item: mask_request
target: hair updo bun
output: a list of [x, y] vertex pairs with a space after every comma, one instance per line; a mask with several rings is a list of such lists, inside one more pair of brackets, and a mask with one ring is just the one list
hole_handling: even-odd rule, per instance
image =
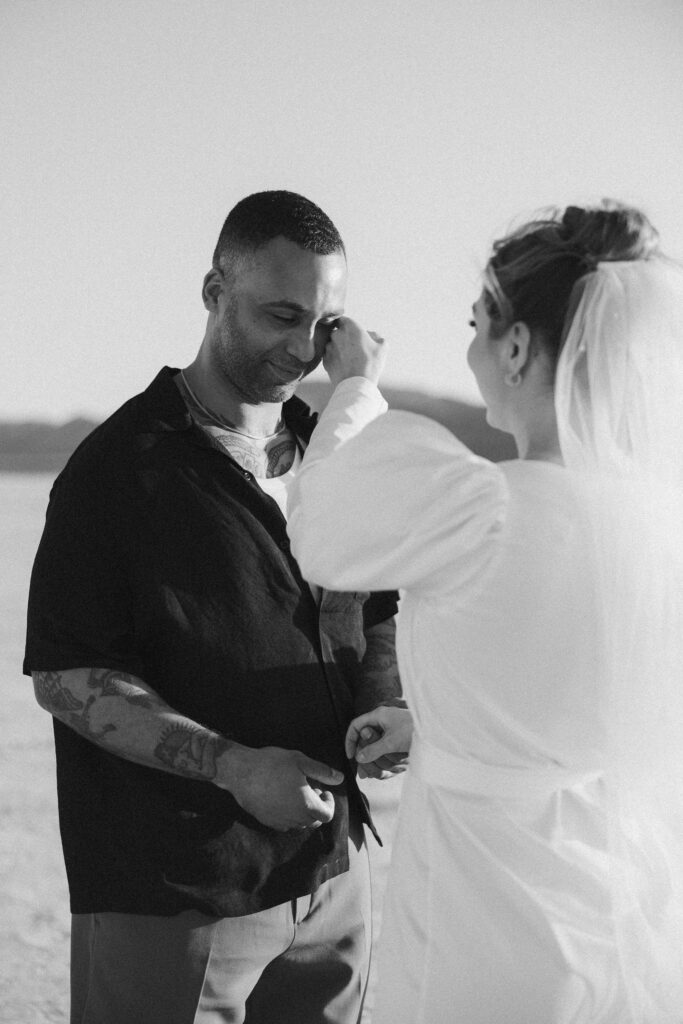
[[600, 206], [589, 208], [570, 206], [564, 211], [555, 210], [524, 225], [509, 235], [495, 242], [486, 275], [492, 336], [499, 336], [515, 321], [525, 322], [555, 364], [558, 355], [571, 294], [575, 284], [582, 276], [594, 271], [599, 262], [647, 259], [658, 252], [658, 234], [645, 215], [637, 209], [606, 200]]
[[642, 211], [606, 200], [600, 207], [594, 208], [567, 207], [561, 219], [561, 233], [566, 243], [582, 255], [588, 266], [596, 266], [598, 262], [621, 261], [630, 261], [649, 258], [658, 249], [659, 234]]

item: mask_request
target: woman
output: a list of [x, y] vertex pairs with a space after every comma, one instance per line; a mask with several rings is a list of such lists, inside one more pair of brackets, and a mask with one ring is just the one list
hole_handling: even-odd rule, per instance
[[[403, 793], [382, 932], [375, 1024], [672, 1024], [683, 1020], [682, 838], [683, 750], [683, 576], [681, 552], [683, 435], [683, 274], [658, 253], [656, 232], [640, 212], [607, 203], [598, 209], [574, 209], [532, 222], [495, 245], [476, 304], [469, 358], [493, 425], [515, 435], [520, 458], [497, 466], [474, 456], [442, 427], [423, 417], [387, 410], [376, 385], [383, 356], [383, 342], [344, 319], [327, 350], [326, 365], [336, 389], [316, 429], [295, 486], [289, 522], [293, 550], [307, 579], [341, 590], [402, 588], [398, 636], [399, 664], [416, 729]], [[407, 747], [411, 727], [405, 710], [385, 708], [356, 720], [348, 733], [348, 752], [360, 762]], [[370, 725], [384, 734], [364, 751], [357, 737]]]

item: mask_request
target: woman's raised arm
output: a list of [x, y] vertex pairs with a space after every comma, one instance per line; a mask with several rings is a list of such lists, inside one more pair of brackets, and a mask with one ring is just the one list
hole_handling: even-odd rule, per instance
[[321, 417], [289, 495], [288, 527], [293, 552], [305, 577], [314, 583], [338, 590], [436, 588], [459, 586], [480, 571], [495, 542], [507, 499], [505, 477], [497, 466], [472, 454], [447, 429], [425, 417], [403, 412], [386, 412], [386, 404], [374, 383], [358, 376], [341, 380]]

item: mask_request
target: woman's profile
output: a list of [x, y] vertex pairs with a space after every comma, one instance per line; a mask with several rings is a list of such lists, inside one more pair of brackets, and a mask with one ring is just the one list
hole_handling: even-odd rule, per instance
[[[382, 931], [374, 1024], [672, 1024], [683, 1020], [683, 271], [660, 254], [656, 232], [642, 212], [613, 203], [543, 215], [495, 243], [473, 311], [474, 336], [467, 354], [492, 425], [514, 434], [520, 458], [497, 465], [477, 457], [431, 419], [387, 410], [376, 385], [384, 356], [382, 340], [342, 317], [324, 361], [336, 389], [318, 425], [296, 481], [288, 524], [294, 552], [305, 576], [316, 584], [345, 589], [402, 589], [397, 641], [401, 673], [411, 712], [388, 707], [356, 720], [347, 737], [348, 753], [360, 761], [405, 748], [414, 734], [401, 805]], [[356, 740], [367, 724], [383, 735], [363, 751]]]

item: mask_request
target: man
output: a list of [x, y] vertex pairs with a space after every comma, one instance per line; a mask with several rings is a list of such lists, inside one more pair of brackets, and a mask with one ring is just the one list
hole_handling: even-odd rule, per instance
[[[225, 222], [203, 290], [208, 326], [196, 359], [181, 373], [168, 368], [89, 436], [55, 482], [32, 578], [25, 671], [33, 674], [37, 700], [54, 717], [60, 822], [72, 907], [72, 1023], [85, 1024], [159, 1024], [356, 1022], [367, 976], [370, 939], [368, 870], [362, 824], [372, 824], [344, 751], [345, 729], [354, 715], [401, 699], [393, 652], [394, 594], [316, 593], [305, 583], [289, 550], [285, 526], [286, 492], [315, 421], [294, 394], [298, 382], [317, 365], [345, 306], [346, 256], [338, 230], [316, 205], [290, 192], [264, 192], [240, 201]], [[393, 768], [388, 760], [369, 769], [380, 777]]]

